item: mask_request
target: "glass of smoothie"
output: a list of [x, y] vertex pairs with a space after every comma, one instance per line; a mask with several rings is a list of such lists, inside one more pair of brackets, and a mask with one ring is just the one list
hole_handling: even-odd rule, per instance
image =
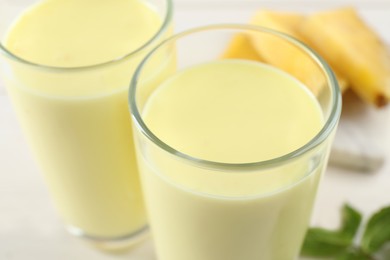
[[[162, 39], [171, 33], [172, 0], [58, 0], [24, 1], [5, 0], [0, 2], [0, 77], [5, 85], [34, 156], [43, 173], [54, 202], [68, 229], [73, 234], [86, 238], [103, 246], [127, 245], [138, 240], [148, 228], [134, 152], [131, 124], [127, 100], [128, 86], [134, 71], [147, 52]], [[153, 65], [146, 69], [154, 73]]]
[[[339, 118], [341, 109], [341, 96], [333, 73], [323, 59], [302, 43], [282, 33], [259, 27], [239, 25], [213, 25], [187, 31], [174, 36], [160, 44], [148, 54], [137, 69], [132, 80], [129, 95], [139, 169], [151, 227], [159, 260], [288, 260], [297, 259], [309, 222], [319, 183], [327, 164], [329, 149]], [[288, 66], [279, 62], [227, 58], [224, 52], [231, 40], [238, 36], [265, 47], [263, 54], [269, 57], [280, 57], [280, 47], [296, 51]], [[169, 73], [151, 75], [147, 71], [148, 66], [158, 61], [162, 62], [161, 54], [171, 52], [176, 65]], [[304, 84], [299, 76], [309, 74], [310, 79]]]

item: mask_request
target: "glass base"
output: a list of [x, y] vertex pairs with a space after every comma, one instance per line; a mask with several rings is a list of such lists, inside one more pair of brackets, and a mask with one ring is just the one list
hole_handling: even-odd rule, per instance
[[87, 234], [82, 230], [76, 227], [71, 226], [67, 226], [68, 232], [73, 235], [82, 239], [98, 249], [106, 251], [110, 251], [118, 253], [119, 252], [126, 251], [146, 240], [149, 234], [149, 228], [147, 225], [143, 227], [130, 234], [118, 237], [109, 238], [92, 236]]

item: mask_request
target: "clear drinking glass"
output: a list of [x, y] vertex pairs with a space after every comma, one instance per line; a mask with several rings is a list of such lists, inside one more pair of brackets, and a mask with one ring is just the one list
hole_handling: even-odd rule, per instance
[[[0, 76], [6, 86], [21, 125], [36, 160], [41, 169], [58, 211], [70, 232], [105, 247], [128, 245], [136, 241], [144, 235], [148, 228], [134, 152], [131, 123], [127, 106], [127, 91], [133, 72], [149, 50], [171, 33], [172, 4], [171, 0], [146, 0], [136, 4], [146, 5], [160, 17], [161, 23], [151, 37], [135, 48], [112, 59], [93, 64], [78, 66], [66, 66], [58, 67], [42, 64], [38, 61], [26, 60], [12, 52], [4, 42], [10, 28], [19, 16], [34, 5], [45, 1], [5, 0], [0, 2]], [[78, 38], [66, 39], [71, 44], [77, 45]], [[80, 3], [95, 5], [94, 1], [80, 0]], [[140, 22], [137, 26], [141, 31], [144, 25]], [[69, 16], [69, 22], [78, 18]], [[107, 0], [108, 6], [116, 3]], [[54, 0], [44, 4], [56, 4]], [[62, 4], [70, 3], [65, 1], [56, 1]], [[91, 19], [87, 14], [83, 21]], [[128, 0], [133, 3], [139, 0]], [[111, 35], [100, 35], [105, 38]], [[84, 33], [90, 35], [90, 30]], [[149, 71], [153, 72], [152, 66]]]
[[[183, 32], [172, 37], [160, 44], [143, 60], [133, 77], [129, 95], [130, 108], [132, 116], [137, 155], [141, 176], [141, 180], [158, 258], [162, 260], [291, 260], [297, 258], [308, 226], [319, 182], [327, 164], [329, 149], [339, 118], [341, 109], [341, 98], [335, 76], [323, 59], [302, 43], [284, 34], [261, 27], [238, 25], [213, 25]], [[288, 153], [262, 161], [235, 162], [215, 161], [193, 156], [179, 149], [151, 130], [150, 124], [155, 125], [157, 119], [164, 121], [165, 117], [144, 119], [146, 108], [150, 107], [148, 101], [154, 96], [153, 102], [159, 102], [158, 96], [159, 85], [167, 83], [167, 79], [194, 66], [231, 58], [224, 52], [232, 39], [236, 40], [247, 39], [256, 45], [273, 68], [282, 70], [311, 89], [323, 118], [322, 122], [314, 138], [298, 148]], [[148, 65], [155, 62], [163, 54], [167, 55], [171, 69], [152, 75], [146, 72]], [[240, 108], [243, 100], [236, 100], [226, 114], [222, 111], [220, 117], [227, 116], [235, 120], [230, 112]], [[176, 89], [177, 99], [184, 93], [185, 83]], [[262, 120], [262, 115], [256, 116], [257, 110], [253, 120]], [[196, 118], [182, 117], [182, 120], [200, 120]], [[201, 130], [207, 135], [207, 122]], [[288, 64], [282, 62], [284, 58], [290, 59]], [[278, 88], [281, 86], [271, 85], [266, 87]], [[203, 104], [199, 101], [199, 108], [194, 109], [202, 109]], [[214, 98], [217, 106], [218, 94]], [[161, 106], [161, 110], [172, 109]], [[253, 62], [257, 64], [263, 63], [258, 60]], [[214, 77], [224, 77], [224, 75], [214, 75]], [[237, 79], [237, 89], [241, 86]], [[162, 63], [161, 68], [168, 67]], [[170, 121], [164, 123], [169, 127]], [[208, 101], [207, 93], [203, 93]], [[283, 92], [279, 95], [289, 95]], [[186, 136], [181, 131], [179, 135]], [[286, 57], [287, 51], [291, 56]]]

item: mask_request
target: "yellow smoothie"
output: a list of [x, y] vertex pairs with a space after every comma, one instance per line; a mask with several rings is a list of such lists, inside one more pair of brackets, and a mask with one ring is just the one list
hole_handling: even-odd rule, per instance
[[[320, 148], [305, 156], [271, 168], [246, 170], [229, 169], [225, 171], [215, 170], [211, 167], [199, 167], [153, 146], [140, 147], [139, 162], [148, 211], [159, 260], [296, 260], [308, 224], [318, 183], [326, 160], [311, 160], [316, 152], [320, 158], [326, 154]], [[183, 153], [196, 158], [215, 162], [239, 164], [263, 161], [282, 156], [298, 149], [316, 136], [325, 122], [318, 102], [305, 86], [285, 73], [269, 66], [253, 62], [240, 60], [222, 60], [190, 67], [165, 80], [150, 96], [142, 112], [145, 124], [164, 143]]]
[[131, 125], [127, 102], [127, 91], [133, 71], [144, 56], [147, 50], [142, 51], [126, 58], [120, 58], [134, 51], [149, 41], [160, 28], [162, 21], [157, 11], [142, 0], [43, 0], [21, 14], [10, 29], [4, 40], [4, 45], [14, 54], [29, 62], [52, 67], [72, 68], [105, 64], [88, 68], [66, 70], [41, 68], [27, 65], [9, 60], [3, 75], [19, 118], [38, 163], [42, 169], [60, 214], [69, 226], [89, 236], [103, 238], [119, 238], [133, 233], [145, 227], [146, 220], [134, 153]]

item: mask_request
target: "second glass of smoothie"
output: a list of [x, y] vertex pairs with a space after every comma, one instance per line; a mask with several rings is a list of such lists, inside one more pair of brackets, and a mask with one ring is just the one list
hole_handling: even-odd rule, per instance
[[[32, 151], [43, 173], [57, 208], [71, 233], [87, 238], [104, 246], [122, 245], [136, 241], [148, 228], [134, 152], [131, 124], [127, 107], [127, 91], [132, 73], [148, 51], [159, 41], [170, 33], [172, 4], [170, 0], [143, 1], [139, 0], [43, 0], [12, 3], [8, 1], [2, 2], [0, 14], [2, 21], [1, 34], [0, 57], [0, 72]], [[162, 63], [149, 65], [149, 73], [154, 73]]]

